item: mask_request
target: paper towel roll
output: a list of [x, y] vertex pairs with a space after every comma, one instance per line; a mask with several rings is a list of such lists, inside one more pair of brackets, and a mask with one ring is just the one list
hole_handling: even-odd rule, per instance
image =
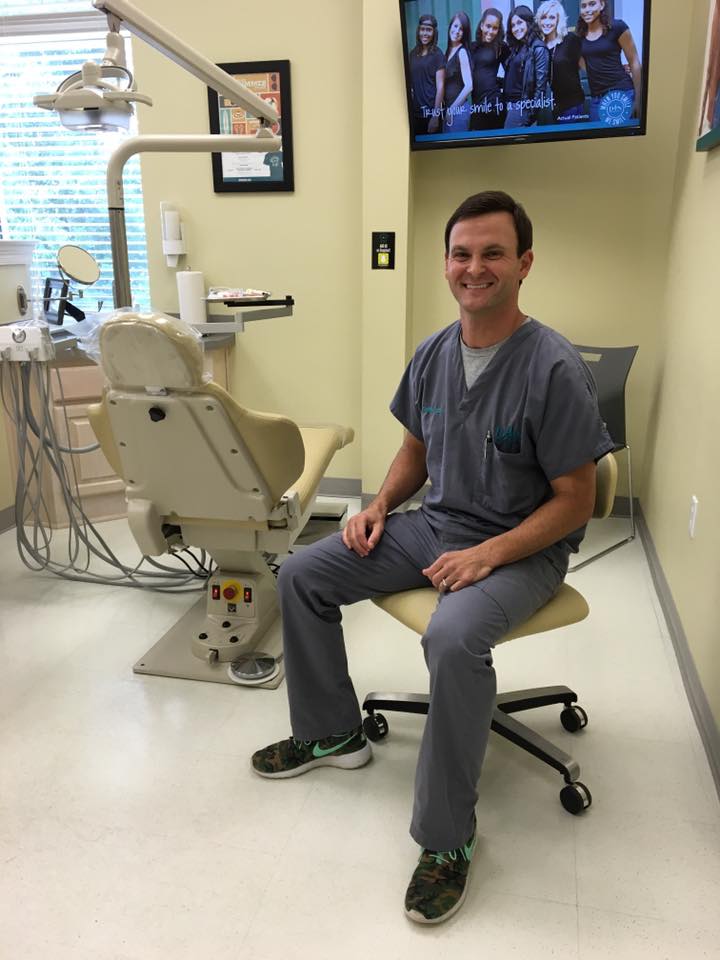
[[206, 292], [203, 272], [198, 271], [181, 271], [176, 274], [180, 318], [191, 324], [206, 322], [206, 303], [204, 299]]

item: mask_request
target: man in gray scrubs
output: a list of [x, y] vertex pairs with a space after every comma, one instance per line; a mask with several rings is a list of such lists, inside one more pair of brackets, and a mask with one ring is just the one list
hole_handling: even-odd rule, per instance
[[[556, 332], [519, 311], [518, 292], [533, 263], [532, 226], [523, 208], [505, 193], [488, 191], [468, 198], [448, 220], [445, 237], [445, 276], [460, 309], [460, 319], [421, 342], [406, 370], [390, 408], [405, 428], [404, 441], [376, 498], [341, 532], [316, 543], [282, 563], [279, 580], [292, 737], [258, 751], [251, 760], [257, 773], [268, 778], [291, 777], [325, 764], [352, 770], [372, 758], [361, 727], [361, 713], [347, 667], [339, 607], [374, 596], [433, 584], [440, 600], [421, 643], [430, 675], [430, 705], [417, 763], [411, 834], [423, 849], [405, 897], [406, 916], [424, 924], [446, 920], [462, 905], [474, 845], [477, 785], [489, 734], [496, 691], [492, 652], [495, 642], [552, 598], [566, 574], [570, 552], [577, 551], [594, 506], [596, 461], [613, 447], [599, 415], [592, 376], [571, 344]], [[428, 480], [431, 486], [419, 509], [392, 514]]]

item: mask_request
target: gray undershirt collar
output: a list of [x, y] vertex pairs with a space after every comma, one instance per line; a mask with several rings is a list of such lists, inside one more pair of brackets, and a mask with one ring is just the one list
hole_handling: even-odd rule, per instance
[[[459, 334], [467, 390], [471, 388], [477, 379], [485, 370], [502, 345], [506, 343], [512, 335], [491, 346], [480, 348], [472, 348], [467, 346], [462, 339], [462, 333]], [[520, 326], [522, 326], [529, 322], [532, 318], [528, 315]]]

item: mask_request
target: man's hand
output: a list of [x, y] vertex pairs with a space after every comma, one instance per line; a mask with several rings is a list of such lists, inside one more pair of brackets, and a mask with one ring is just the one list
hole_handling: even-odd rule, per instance
[[367, 556], [374, 548], [382, 536], [385, 525], [386, 512], [379, 505], [371, 504], [364, 511], [350, 518], [342, 533], [342, 538], [345, 545], [361, 557]]
[[490, 558], [491, 549], [490, 540], [478, 545], [464, 550], [447, 552], [440, 555], [432, 565], [421, 572], [430, 579], [434, 587], [440, 592], [454, 592], [485, 578], [492, 572], [496, 565]]

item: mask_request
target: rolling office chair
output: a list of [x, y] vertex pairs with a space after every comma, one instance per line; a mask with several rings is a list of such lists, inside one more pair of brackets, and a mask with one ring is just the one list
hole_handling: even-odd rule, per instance
[[597, 387], [599, 411], [614, 444], [613, 453], [617, 453], [622, 450], [626, 451], [630, 521], [630, 535], [569, 568], [569, 572], [574, 572], [605, 555], [634, 540], [636, 535], [632, 480], [631, 449], [627, 441], [626, 428], [625, 389], [630, 369], [638, 349], [638, 345], [626, 347], [600, 347], [574, 344], [575, 348], [590, 368]]
[[[577, 693], [565, 686], [553, 686], [498, 694], [491, 726], [492, 730], [556, 769], [564, 776], [565, 784], [560, 793], [561, 804], [572, 814], [579, 814], [591, 805], [592, 797], [589, 788], [579, 781], [580, 766], [572, 757], [510, 715], [516, 712], [554, 704], [564, 704], [560, 717], [563, 727], [570, 732], [576, 732], [587, 725], [588, 715], [577, 703]], [[498, 643], [551, 630], [581, 621], [588, 615], [589, 609], [584, 597], [567, 583], [563, 583], [554, 597], [524, 623], [503, 637]], [[427, 715], [430, 696], [426, 694], [372, 692], [364, 699], [363, 708], [368, 714], [362, 725], [369, 740], [378, 741], [388, 734], [388, 722], [379, 709]], [[415, 632], [424, 634], [438, 601], [438, 592], [433, 588], [420, 588], [372, 599], [375, 604]], [[613, 505], [617, 480], [617, 462], [611, 452], [597, 462], [596, 497], [593, 517], [607, 517]]]
[[257, 648], [278, 614], [275, 577], [265, 557], [288, 552], [309, 518], [319, 483], [334, 453], [353, 439], [353, 429], [332, 425], [300, 427], [286, 417], [249, 410], [236, 403], [224, 389], [204, 377], [202, 340], [188, 324], [165, 315], [125, 313], [105, 323], [100, 334], [101, 363], [108, 382], [101, 402], [89, 408], [90, 421], [107, 459], [125, 482], [129, 527], [144, 556], [156, 556], [194, 545], [207, 551], [219, 567], [208, 577], [207, 592], [157, 644], [135, 664], [134, 672], [192, 679], [277, 686], [282, 680], [280, 662]]

